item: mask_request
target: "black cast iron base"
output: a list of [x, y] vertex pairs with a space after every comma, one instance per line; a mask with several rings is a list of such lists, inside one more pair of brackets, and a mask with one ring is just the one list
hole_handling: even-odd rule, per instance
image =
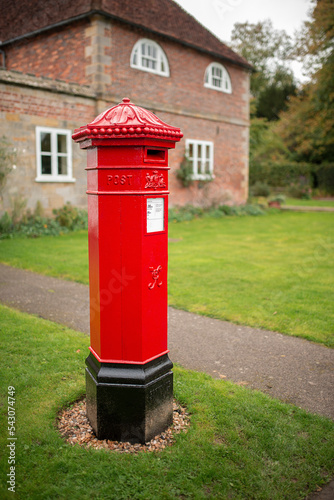
[[171, 370], [173, 365], [166, 354], [143, 365], [110, 363], [100, 363], [91, 352], [86, 361], [86, 382], [87, 416], [98, 439], [108, 439], [113, 440], [145, 443], [168, 428], [173, 422], [173, 374]]

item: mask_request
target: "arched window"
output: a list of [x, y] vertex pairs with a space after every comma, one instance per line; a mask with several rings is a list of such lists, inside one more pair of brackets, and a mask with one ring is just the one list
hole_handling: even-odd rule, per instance
[[204, 85], [205, 87], [221, 91], [227, 93], [232, 93], [232, 87], [230, 77], [227, 71], [224, 66], [218, 63], [211, 63], [207, 68], [205, 74], [205, 80]]
[[140, 39], [134, 46], [131, 55], [130, 63], [131, 67], [141, 70], [146, 71], [157, 74], [163, 76], [169, 77], [169, 67], [166, 55], [160, 46], [155, 42], [151, 40], [147, 39]]

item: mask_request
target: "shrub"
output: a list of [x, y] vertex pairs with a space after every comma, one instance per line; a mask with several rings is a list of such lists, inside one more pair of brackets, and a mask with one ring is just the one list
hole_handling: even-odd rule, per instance
[[12, 230], [13, 226], [13, 222], [11, 217], [8, 213], [7, 210], [2, 216], [0, 219], [0, 236], [2, 232], [3, 233], [8, 233]]
[[226, 205], [222, 205], [218, 207], [221, 212], [225, 215], [238, 215], [239, 211], [239, 207]]
[[285, 203], [286, 199], [286, 196], [283, 194], [278, 194], [271, 196], [268, 200], [272, 202]]
[[306, 179], [310, 186], [312, 182], [312, 174], [311, 176], [312, 167], [310, 164], [304, 163], [291, 162], [281, 161], [282, 162], [269, 163], [251, 163], [250, 168], [250, 184], [252, 187], [258, 183], [263, 183], [264, 178], [269, 187], [289, 187], [290, 185], [299, 183], [300, 178]]
[[262, 163], [250, 162], [250, 191], [253, 196], [258, 196], [261, 194], [253, 194], [254, 189], [257, 190], [257, 186], [263, 184], [263, 178], [270, 187], [278, 187], [285, 188], [290, 190], [290, 195], [298, 197], [308, 196], [309, 189], [318, 189], [322, 192], [330, 195], [334, 195], [334, 164], [323, 163], [319, 165], [299, 162], [288, 162], [284, 161], [275, 163], [265, 162]]
[[306, 178], [301, 177], [298, 183], [294, 183], [290, 186], [288, 191], [290, 196], [294, 198], [305, 199], [311, 199], [312, 190], [308, 181]]
[[52, 210], [54, 215], [55, 215], [55, 219], [61, 227], [65, 227], [70, 230], [83, 229], [87, 229], [88, 225], [88, 221], [87, 212], [84, 210], [79, 209], [73, 206], [69, 202], [61, 208]]
[[266, 197], [270, 195], [270, 189], [269, 185], [265, 183], [257, 180], [253, 186], [251, 186], [250, 191], [251, 196], [262, 196]]
[[196, 207], [191, 205], [188, 205], [184, 206], [176, 206], [169, 209], [169, 214], [168, 212], [169, 219], [170, 221], [177, 222], [188, 221], [193, 219], [194, 218], [203, 216], [204, 212], [204, 208]]
[[324, 191], [331, 195], [334, 195], [334, 164], [321, 164], [321, 165], [314, 167], [312, 171], [315, 183], [314, 187], [318, 188], [322, 191]]
[[246, 215], [257, 216], [264, 215], [265, 213], [265, 212], [260, 206], [256, 205], [246, 205], [242, 207], [241, 206], [242, 212], [242, 213]]
[[176, 222], [189, 221], [197, 217], [205, 216], [218, 218], [228, 216], [240, 216], [249, 215], [253, 216], [264, 215], [265, 211], [261, 207], [257, 205], [250, 205], [234, 206], [223, 205], [216, 207], [211, 207], [205, 209], [189, 205], [182, 207], [174, 207], [169, 209], [169, 222]]
[[193, 166], [191, 160], [189, 160], [185, 155], [180, 165], [180, 167], [176, 172], [176, 176], [183, 186], [184, 187], [188, 187], [193, 181]]
[[[78, 209], [68, 204], [58, 210], [54, 210], [56, 218], [47, 217], [43, 217], [43, 207], [38, 201], [33, 214], [29, 209], [22, 213], [22, 203], [18, 203], [15, 209], [14, 206], [13, 212], [15, 219], [6, 212], [0, 219], [0, 239], [9, 238], [20, 235], [31, 237], [36, 237], [44, 235], [50, 235], [55, 236], [72, 230], [87, 229], [87, 211]], [[19, 212], [21, 216], [19, 220], [18, 217]]]

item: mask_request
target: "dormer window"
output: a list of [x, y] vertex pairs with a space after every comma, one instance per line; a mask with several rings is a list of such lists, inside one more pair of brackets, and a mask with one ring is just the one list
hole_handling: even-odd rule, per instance
[[211, 63], [207, 68], [205, 74], [205, 80], [204, 85], [205, 87], [213, 89], [227, 93], [232, 93], [232, 89], [230, 77], [227, 71], [224, 66], [218, 63]]
[[130, 63], [131, 67], [141, 70], [157, 74], [161, 76], [169, 77], [169, 67], [166, 55], [160, 46], [155, 42], [151, 40], [147, 39], [140, 39], [135, 45], [132, 50]]

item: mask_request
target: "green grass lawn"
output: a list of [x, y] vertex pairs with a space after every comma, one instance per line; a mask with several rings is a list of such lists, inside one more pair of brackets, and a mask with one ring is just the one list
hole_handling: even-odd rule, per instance
[[[223, 217], [218, 219], [207, 217], [187, 222], [169, 224], [169, 237], [180, 241], [169, 243], [169, 302], [173, 306], [213, 317], [251, 326], [269, 329], [323, 343], [329, 346], [334, 346], [334, 331], [333, 286], [334, 216], [330, 213], [273, 213], [260, 217]], [[42, 273], [88, 283], [87, 248], [87, 232], [79, 232], [57, 237], [45, 237], [31, 240], [18, 238], [0, 241], [0, 261], [18, 267], [26, 268]]]
[[305, 199], [287, 198], [284, 204], [287, 205], [298, 206], [302, 206], [306, 207], [308, 206], [313, 207], [311, 206], [328, 207], [334, 207], [334, 199], [328, 200], [323, 200], [311, 199], [309, 200]]
[[286, 500], [303, 499], [320, 485], [329, 481], [333, 474], [334, 442], [334, 424], [329, 420], [272, 399], [264, 394], [177, 367], [174, 371], [174, 390], [176, 398], [187, 407], [191, 415], [191, 425], [187, 433], [178, 434], [174, 445], [158, 453], [120, 454], [68, 445], [61, 437], [56, 428], [56, 417], [59, 410], [84, 394], [84, 360], [88, 352], [88, 337], [56, 324], [0, 306], [1, 369], [0, 373], [1, 389], [0, 419], [2, 427], [0, 468], [1, 472], [0, 495], [2, 499], [12, 499], [13, 493], [7, 491], [6, 478], [9, 471], [9, 464], [7, 399], [9, 386], [15, 387], [15, 449], [16, 499], [79, 499], [152, 500], [184, 498], [196, 499], [215, 498]]

